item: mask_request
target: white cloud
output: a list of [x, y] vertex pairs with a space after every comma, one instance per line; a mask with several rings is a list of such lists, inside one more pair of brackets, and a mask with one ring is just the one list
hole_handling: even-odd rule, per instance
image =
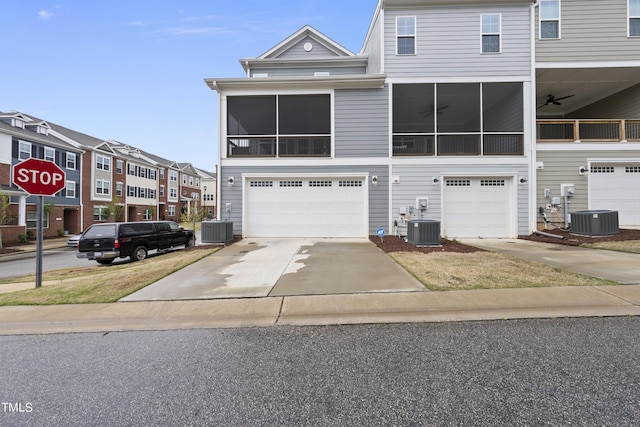
[[50, 11], [43, 9], [39, 11], [38, 15], [40, 19], [44, 19], [45, 20], [50, 19], [53, 15], [54, 14]]

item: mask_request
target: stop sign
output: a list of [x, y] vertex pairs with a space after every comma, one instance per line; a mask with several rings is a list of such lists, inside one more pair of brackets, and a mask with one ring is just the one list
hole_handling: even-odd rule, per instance
[[30, 158], [13, 166], [13, 183], [31, 195], [38, 195], [51, 196], [65, 188], [65, 172], [52, 161]]

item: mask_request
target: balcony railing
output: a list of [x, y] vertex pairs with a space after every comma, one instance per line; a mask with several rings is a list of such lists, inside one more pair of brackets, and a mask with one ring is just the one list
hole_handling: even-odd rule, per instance
[[228, 157], [294, 157], [298, 156], [303, 157], [331, 157], [331, 141], [330, 136], [321, 135], [317, 136], [269, 137], [230, 137], [227, 139], [228, 145]]
[[640, 120], [618, 120], [600, 119], [566, 120], [541, 119], [537, 121], [537, 142], [640, 142]]

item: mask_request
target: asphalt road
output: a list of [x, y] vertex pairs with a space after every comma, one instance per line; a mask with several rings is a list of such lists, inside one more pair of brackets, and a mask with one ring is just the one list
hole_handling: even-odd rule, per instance
[[226, 426], [447, 425], [517, 426], [522, 425], [636, 425], [640, 416], [640, 318], [627, 317], [426, 324], [262, 328], [0, 337], [2, 364], [0, 379], [0, 425], [222, 425]]
[[[44, 251], [43, 259], [43, 272], [58, 269], [94, 266], [95, 262], [90, 262], [85, 259], [77, 259], [75, 249], [71, 248], [61, 248]], [[0, 279], [25, 275], [30, 274], [35, 274], [36, 266], [36, 252], [22, 255], [19, 259], [13, 259], [14, 257], [10, 256], [3, 258], [0, 263]]]

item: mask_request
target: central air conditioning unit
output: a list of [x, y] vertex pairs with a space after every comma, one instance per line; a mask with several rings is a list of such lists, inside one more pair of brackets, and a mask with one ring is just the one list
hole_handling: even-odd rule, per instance
[[202, 221], [201, 234], [201, 239], [203, 243], [226, 243], [233, 240], [233, 221]]
[[571, 213], [571, 233], [574, 234], [590, 236], [607, 236], [619, 233], [618, 211], [602, 210], [584, 210]]
[[407, 224], [407, 242], [411, 243], [417, 246], [440, 246], [440, 221], [432, 220], [410, 220]]

